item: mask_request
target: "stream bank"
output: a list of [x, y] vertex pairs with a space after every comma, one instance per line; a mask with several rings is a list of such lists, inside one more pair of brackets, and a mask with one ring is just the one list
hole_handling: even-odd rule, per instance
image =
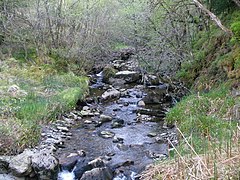
[[[174, 145], [178, 144], [174, 126], [168, 126], [164, 123], [163, 119], [168, 109], [174, 105], [175, 101], [181, 97], [184, 93], [183, 88], [177, 83], [163, 83], [157, 76], [146, 74], [139, 70], [137, 63], [128, 58], [124, 58], [118, 57], [121, 59], [113, 59], [110, 67], [117, 71], [110, 78], [106, 78], [104, 71], [96, 75], [91, 75], [91, 84], [90, 95], [85, 102], [79, 102], [75, 110], [67, 114], [63, 115], [54, 123], [50, 126], [43, 128], [42, 135], [42, 139], [40, 145], [34, 149], [26, 150], [20, 155], [13, 157], [1, 157], [1, 172], [5, 177], [14, 178], [6, 174], [10, 173], [24, 179], [57, 179], [61, 180], [82, 179], [138, 179], [146, 166], [157, 160], [162, 160], [168, 157], [169, 149], [168, 138]], [[23, 159], [20, 163], [18, 159]]]

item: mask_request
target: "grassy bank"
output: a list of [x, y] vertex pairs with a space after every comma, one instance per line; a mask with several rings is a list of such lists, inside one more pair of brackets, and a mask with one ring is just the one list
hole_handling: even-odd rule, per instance
[[234, 34], [231, 38], [215, 26], [211, 26], [209, 32], [203, 31], [198, 33], [195, 40], [192, 45], [194, 53], [192, 59], [183, 63], [181, 69], [177, 74], [177, 78], [182, 80], [191, 89], [192, 93], [184, 98], [167, 114], [166, 121], [171, 124], [175, 123], [178, 131], [180, 143], [169, 153], [170, 159], [165, 162], [158, 162], [143, 175], [144, 179], [238, 179], [240, 176], [240, 167], [239, 163], [240, 159], [239, 136], [240, 130], [238, 125], [240, 109], [239, 107], [240, 97], [239, 95], [240, 89], [239, 79], [240, 75], [240, 43], [239, 38], [240, 26], [240, 12], [236, 11], [225, 18], [225, 22], [232, 30]]
[[41, 125], [43, 125], [55, 120], [58, 115], [73, 108], [78, 100], [84, 97], [88, 91], [88, 80], [86, 77], [76, 76], [70, 72], [60, 72], [50, 65], [41, 65], [25, 63], [21, 63], [20, 61], [13, 58], [0, 61], [1, 66], [0, 81], [0, 137], [0, 154], [13, 154], [18, 152], [27, 147], [31, 147], [37, 144], [40, 136]]

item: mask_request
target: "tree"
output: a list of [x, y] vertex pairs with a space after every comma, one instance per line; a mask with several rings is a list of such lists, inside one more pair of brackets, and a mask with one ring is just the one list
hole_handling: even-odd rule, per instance
[[221, 21], [216, 15], [211, 12], [202, 4], [197, 0], [193, 0], [193, 1], [196, 5], [198, 8], [199, 8], [205, 13], [210, 16], [212, 20], [216, 23], [218, 27], [222, 29], [222, 30], [228, 34], [232, 34], [231, 30], [227, 28], [223, 25]]

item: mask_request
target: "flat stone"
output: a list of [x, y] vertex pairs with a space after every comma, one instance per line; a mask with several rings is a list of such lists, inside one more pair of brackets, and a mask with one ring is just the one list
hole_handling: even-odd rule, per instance
[[147, 136], [152, 137], [156, 137], [157, 135], [157, 133], [150, 132], [150, 134], [149, 132]]
[[138, 81], [140, 78], [140, 74], [138, 72], [134, 71], [130, 71], [126, 70], [127, 71], [120, 71], [115, 74], [116, 79], [117, 78], [121, 78], [125, 80], [126, 82], [130, 83]]
[[106, 138], [110, 138], [114, 137], [115, 134], [113, 132], [109, 131], [101, 131], [100, 134], [101, 137]]
[[113, 118], [110, 116], [102, 114], [101, 116], [100, 114], [100, 121], [104, 123], [105, 122], [110, 122]]
[[9, 168], [15, 176], [19, 176], [20, 177], [29, 175], [32, 171], [31, 162], [31, 156], [35, 153], [27, 148], [24, 152], [18, 155], [13, 157], [10, 162], [9, 164]]
[[57, 129], [64, 132], [69, 132], [69, 129], [67, 127], [57, 126]]

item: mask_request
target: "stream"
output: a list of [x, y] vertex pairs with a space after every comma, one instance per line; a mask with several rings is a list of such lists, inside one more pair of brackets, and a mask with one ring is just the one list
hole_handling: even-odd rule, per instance
[[[123, 180], [132, 180], [139, 179], [141, 173], [149, 164], [168, 158], [169, 146], [166, 138], [170, 138], [173, 142], [177, 143], [175, 129], [166, 127], [163, 120], [165, 112], [172, 104], [172, 100], [159, 103], [151, 103], [141, 104], [140, 102], [150, 94], [159, 95], [154, 91], [164, 88], [164, 84], [155, 87], [151, 86], [146, 88], [142, 85], [134, 83], [124, 84], [113, 88], [120, 92], [119, 98], [103, 101], [99, 100], [101, 96], [107, 89], [111, 89], [112, 87], [102, 82], [102, 72], [94, 76], [94, 82], [90, 88], [89, 102], [83, 103], [76, 108], [83, 112], [82, 117], [74, 126], [71, 130], [72, 135], [71, 139], [66, 142], [63, 148], [59, 149], [56, 154], [60, 161], [62, 171], [58, 175], [58, 180], [69, 180], [80, 179], [86, 170], [86, 164], [95, 159], [100, 159], [102, 164], [98, 167], [106, 167], [111, 171], [109, 176], [101, 175], [94, 175], [85, 179], [102, 180], [106, 179]], [[99, 173], [108, 174], [105, 170]]]

